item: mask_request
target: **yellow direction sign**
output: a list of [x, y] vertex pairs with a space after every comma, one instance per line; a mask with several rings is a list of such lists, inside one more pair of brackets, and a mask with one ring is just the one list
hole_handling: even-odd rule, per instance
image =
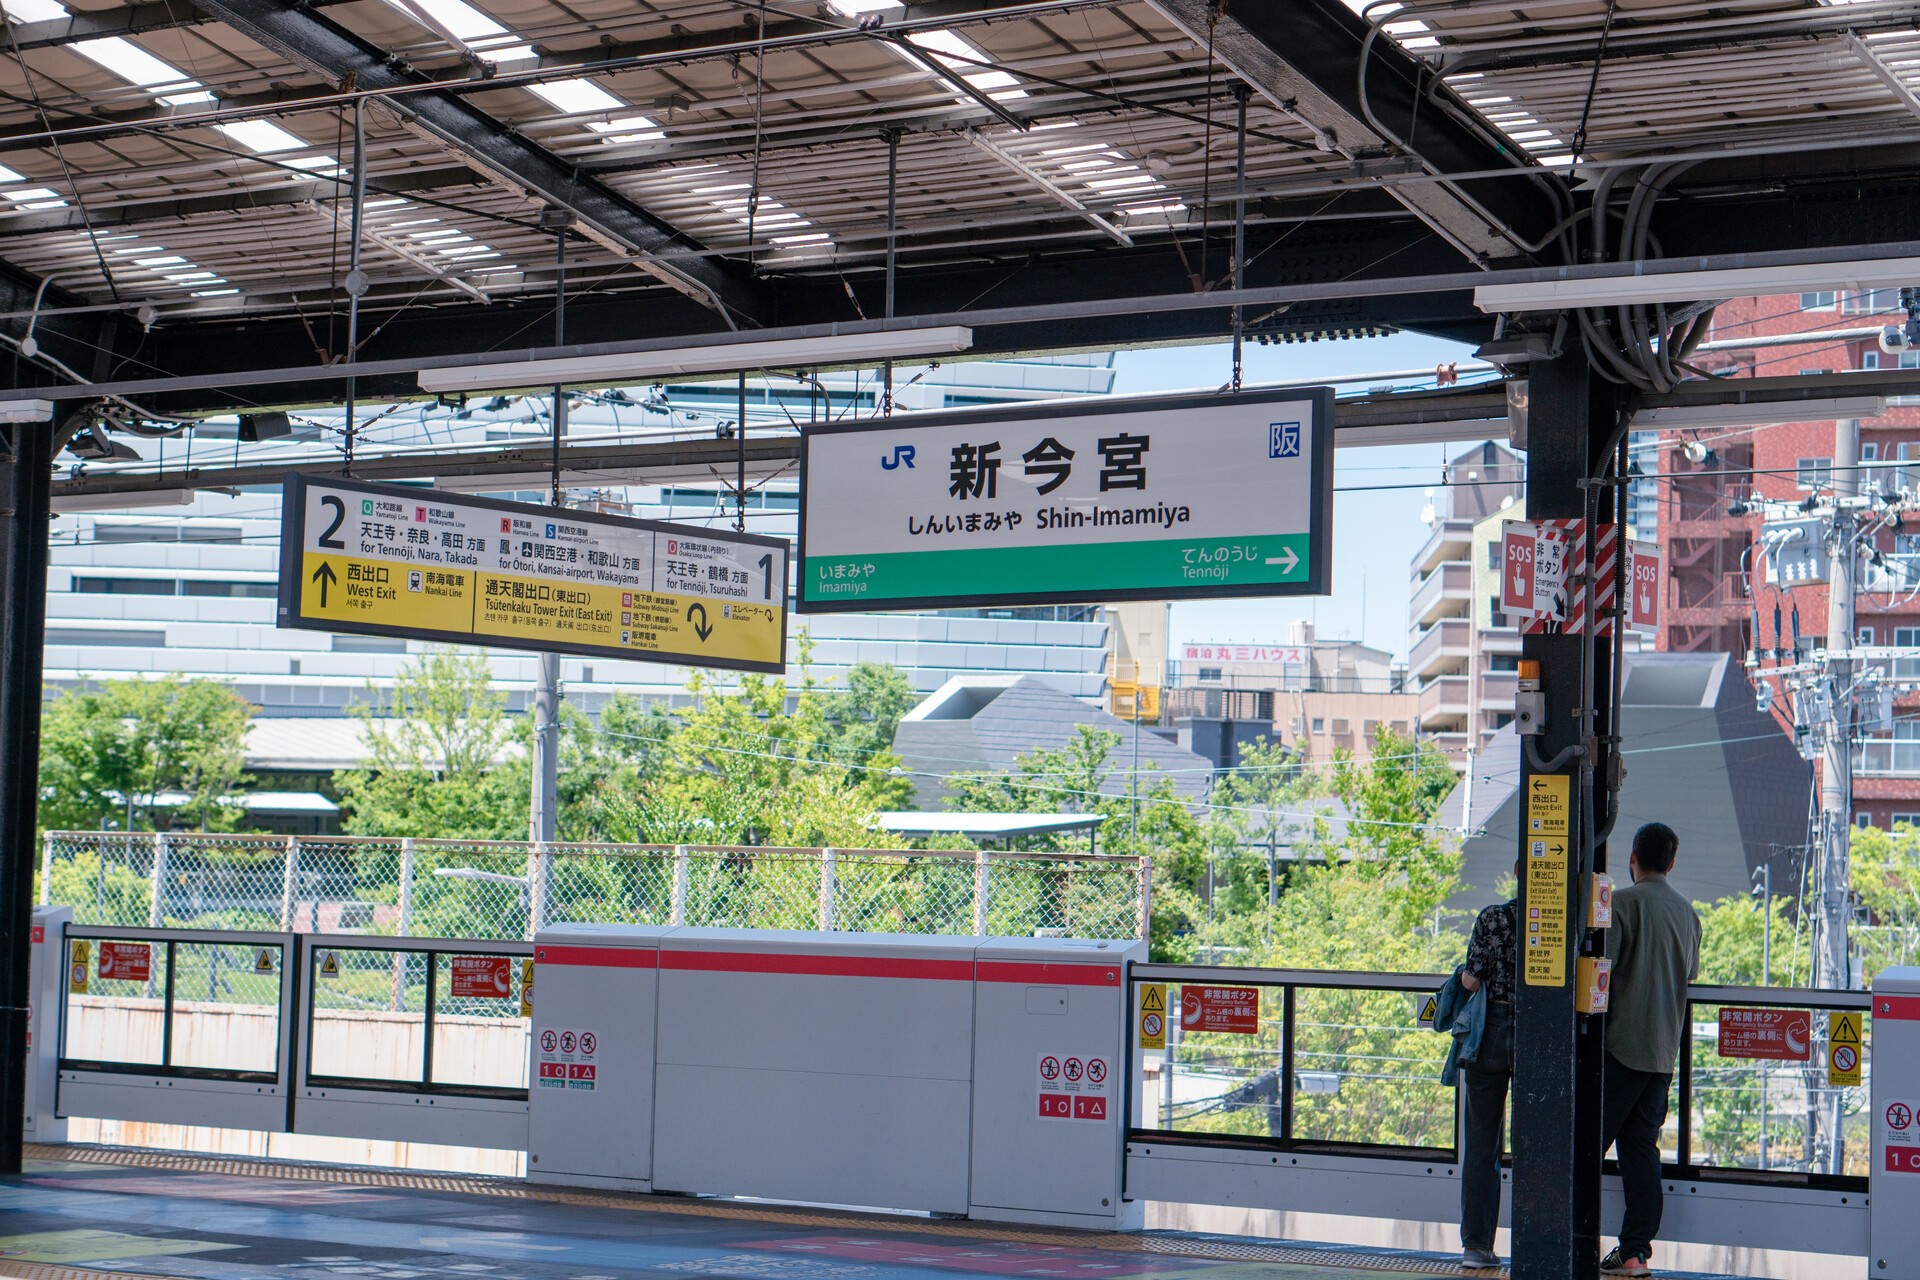
[[69, 992], [73, 994], [87, 994], [89, 986], [91, 955], [90, 943], [83, 939], [76, 940], [71, 944], [69, 978]]
[[1563, 836], [1528, 839], [1527, 844], [1522, 976], [1526, 986], [1564, 987], [1568, 980], [1569, 937], [1568, 932], [1570, 868], [1567, 839]]
[[788, 543], [782, 539], [484, 499], [429, 490], [292, 476], [283, 497], [278, 619], [281, 626], [777, 673], [785, 666]]
[[1529, 777], [1527, 793], [1528, 836], [1565, 836], [1569, 834], [1571, 778], [1563, 774], [1537, 774]]
[[1828, 1040], [1828, 1073], [1830, 1086], [1859, 1085], [1862, 1081], [1861, 1057], [1862, 1053], [1860, 1015], [1856, 1010], [1829, 1013]]
[[1138, 1020], [1138, 1047], [1145, 1049], [1164, 1049], [1166, 1045], [1166, 984], [1142, 984]]

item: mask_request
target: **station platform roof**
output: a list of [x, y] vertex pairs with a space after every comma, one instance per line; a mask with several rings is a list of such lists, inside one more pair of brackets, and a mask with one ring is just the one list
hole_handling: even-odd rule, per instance
[[701, 1276], [764, 1280], [938, 1280], [969, 1276], [1111, 1276], [1134, 1280], [1394, 1280], [1409, 1275], [1493, 1275], [1461, 1270], [1454, 1256], [1167, 1232], [1120, 1235], [992, 1225], [758, 1203], [654, 1197], [536, 1187], [517, 1179], [430, 1174], [113, 1148], [31, 1146], [24, 1174], [0, 1181], [0, 1276], [47, 1280], [136, 1275], [155, 1280], [333, 1280], [344, 1275], [406, 1280], [605, 1280]]

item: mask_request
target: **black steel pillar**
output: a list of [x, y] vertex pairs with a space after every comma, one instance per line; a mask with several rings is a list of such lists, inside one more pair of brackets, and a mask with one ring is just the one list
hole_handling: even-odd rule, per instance
[[36, 847], [37, 798], [53, 429], [48, 422], [0, 426], [0, 494], [5, 500], [4, 520], [0, 522], [0, 681], [0, 997], [0, 1176], [21, 1171], [27, 1071], [30, 939]]
[[[1526, 635], [1521, 658], [1539, 664], [1545, 726], [1522, 755], [1520, 856], [1527, 869], [1520, 882], [1521, 972], [1516, 997], [1515, 1069], [1512, 1096], [1512, 1223], [1514, 1280], [1591, 1280], [1598, 1275], [1601, 1091], [1605, 1017], [1576, 1012], [1578, 956], [1603, 954], [1603, 936], [1586, 930], [1588, 877], [1605, 866], [1605, 847], [1593, 842], [1597, 814], [1604, 822], [1611, 642], [1597, 637], [1588, 653], [1584, 633]], [[1530, 365], [1526, 515], [1531, 520], [1586, 519], [1590, 539], [1615, 519], [1614, 487], [1590, 483], [1607, 472], [1617, 414], [1614, 388], [1594, 376], [1578, 346], [1559, 359]], [[1557, 856], [1551, 820], [1542, 831], [1531, 823], [1534, 812], [1551, 812], [1553, 794], [1567, 797], [1563, 844]], [[1556, 945], [1538, 942], [1536, 924], [1558, 912], [1565, 923]], [[1564, 857], [1565, 874], [1539, 874], [1542, 839], [1547, 858]], [[1583, 558], [1569, 565], [1570, 578], [1588, 570]]]

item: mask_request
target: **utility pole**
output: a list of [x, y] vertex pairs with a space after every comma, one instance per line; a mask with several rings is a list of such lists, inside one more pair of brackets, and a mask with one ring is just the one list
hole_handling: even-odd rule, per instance
[[[1851, 985], [1848, 939], [1851, 814], [1854, 675], [1855, 609], [1857, 513], [1849, 500], [1858, 495], [1859, 420], [1839, 419], [1835, 425], [1832, 483], [1835, 510], [1827, 531], [1831, 555], [1827, 633], [1826, 700], [1828, 721], [1821, 762], [1821, 837], [1820, 892], [1814, 985], [1824, 989], [1844, 989]], [[1827, 1088], [1818, 1071], [1809, 1070], [1809, 1094], [1820, 1096], [1821, 1153], [1829, 1173], [1844, 1167], [1840, 1090]]]
[[1822, 848], [1815, 987], [1840, 990], [1850, 985], [1848, 938], [1849, 884], [1849, 843], [1851, 832], [1853, 662], [1850, 655], [1855, 639], [1856, 513], [1849, 500], [1858, 494], [1859, 420], [1843, 419], [1836, 422], [1832, 476], [1835, 509], [1828, 530], [1831, 559], [1826, 647], [1829, 655], [1826, 676], [1829, 716], [1821, 763]]
[[[554, 652], [541, 652], [538, 658], [538, 677], [534, 695], [529, 840], [537, 845], [553, 842], [557, 836], [558, 710], [560, 698], [560, 656]], [[565, 345], [565, 244], [572, 217], [567, 210], [549, 209], [541, 214], [540, 225], [556, 234], [555, 346]], [[567, 402], [564, 386], [552, 387], [551, 505], [557, 509], [565, 505], [561, 477], [561, 447], [566, 432]]]

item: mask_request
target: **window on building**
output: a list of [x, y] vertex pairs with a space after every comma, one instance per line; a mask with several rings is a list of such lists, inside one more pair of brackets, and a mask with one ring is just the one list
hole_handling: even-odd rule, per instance
[[1894, 828], [1904, 824], [1920, 828], [1920, 813], [1896, 811], [1890, 814], [1890, 823]]
[[1325, 733], [1325, 719], [1321, 717], [1314, 717], [1311, 722], [1311, 732], [1316, 734]]
[[1861, 368], [1866, 369], [1920, 368], [1920, 351], [1908, 350], [1899, 352], [1897, 356], [1870, 349], [1863, 352]]
[[1495, 570], [1499, 570], [1502, 566], [1502, 559], [1503, 545], [1501, 540], [1495, 539], [1487, 543], [1487, 568]]
[[402, 639], [379, 636], [336, 634], [331, 637], [333, 652], [360, 653], [392, 653], [403, 654], [407, 652], [406, 641]]
[[1489, 626], [1496, 628], [1502, 628], [1510, 625], [1510, 620], [1501, 607], [1501, 596], [1497, 594], [1488, 598], [1489, 620]]
[[163, 596], [172, 596], [176, 594], [176, 582], [171, 579], [156, 579], [150, 578], [75, 576], [73, 580], [73, 592], [89, 594], [117, 594]]
[[1509, 713], [1496, 713], [1494, 717], [1494, 724], [1493, 726], [1496, 730], [1504, 728], [1511, 724], [1513, 720], [1513, 715]]
[[1895, 627], [1893, 631], [1893, 644], [1897, 647], [1920, 647], [1920, 627]]
[[166, 633], [162, 630], [134, 630], [50, 626], [46, 628], [44, 641], [46, 645], [135, 647], [157, 648], [166, 646]]
[[242, 542], [242, 530], [238, 524], [230, 525], [185, 524], [180, 527], [179, 540], [185, 542], [228, 544], [238, 544]]
[[1879, 460], [1879, 446], [1877, 442], [1864, 442], [1860, 447], [1860, 457], [1863, 462], [1870, 462]]
[[1802, 292], [1801, 297], [1801, 309], [1805, 311], [1834, 309], [1837, 299], [1837, 291], [1818, 291], [1814, 292]]
[[1858, 627], [1856, 642], [1863, 645], [1875, 645], [1875, 628], [1871, 626]]
[[1223, 679], [1223, 669], [1218, 667], [1200, 667], [1198, 671], [1198, 680], [1202, 682], [1215, 682]]
[[275, 598], [277, 594], [277, 584], [273, 582], [254, 581], [185, 579], [181, 583], [181, 594], [192, 597]]
[[1832, 470], [1832, 458], [1802, 458], [1797, 460], [1796, 469], [1796, 483], [1798, 488], [1805, 490], [1825, 488], [1831, 484]]
[[1510, 654], [1494, 653], [1489, 656], [1489, 670], [1495, 672], [1517, 672], [1520, 658], [1519, 654]]
[[1841, 293], [1838, 300], [1839, 308], [1843, 314], [1875, 314], [1901, 311], [1898, 287], [1861, 290], [1849, 290]]
[[1864, 829], [1874, 826], [1871, 813], [1858, 813], [1854, 815], [1855, 826]]

